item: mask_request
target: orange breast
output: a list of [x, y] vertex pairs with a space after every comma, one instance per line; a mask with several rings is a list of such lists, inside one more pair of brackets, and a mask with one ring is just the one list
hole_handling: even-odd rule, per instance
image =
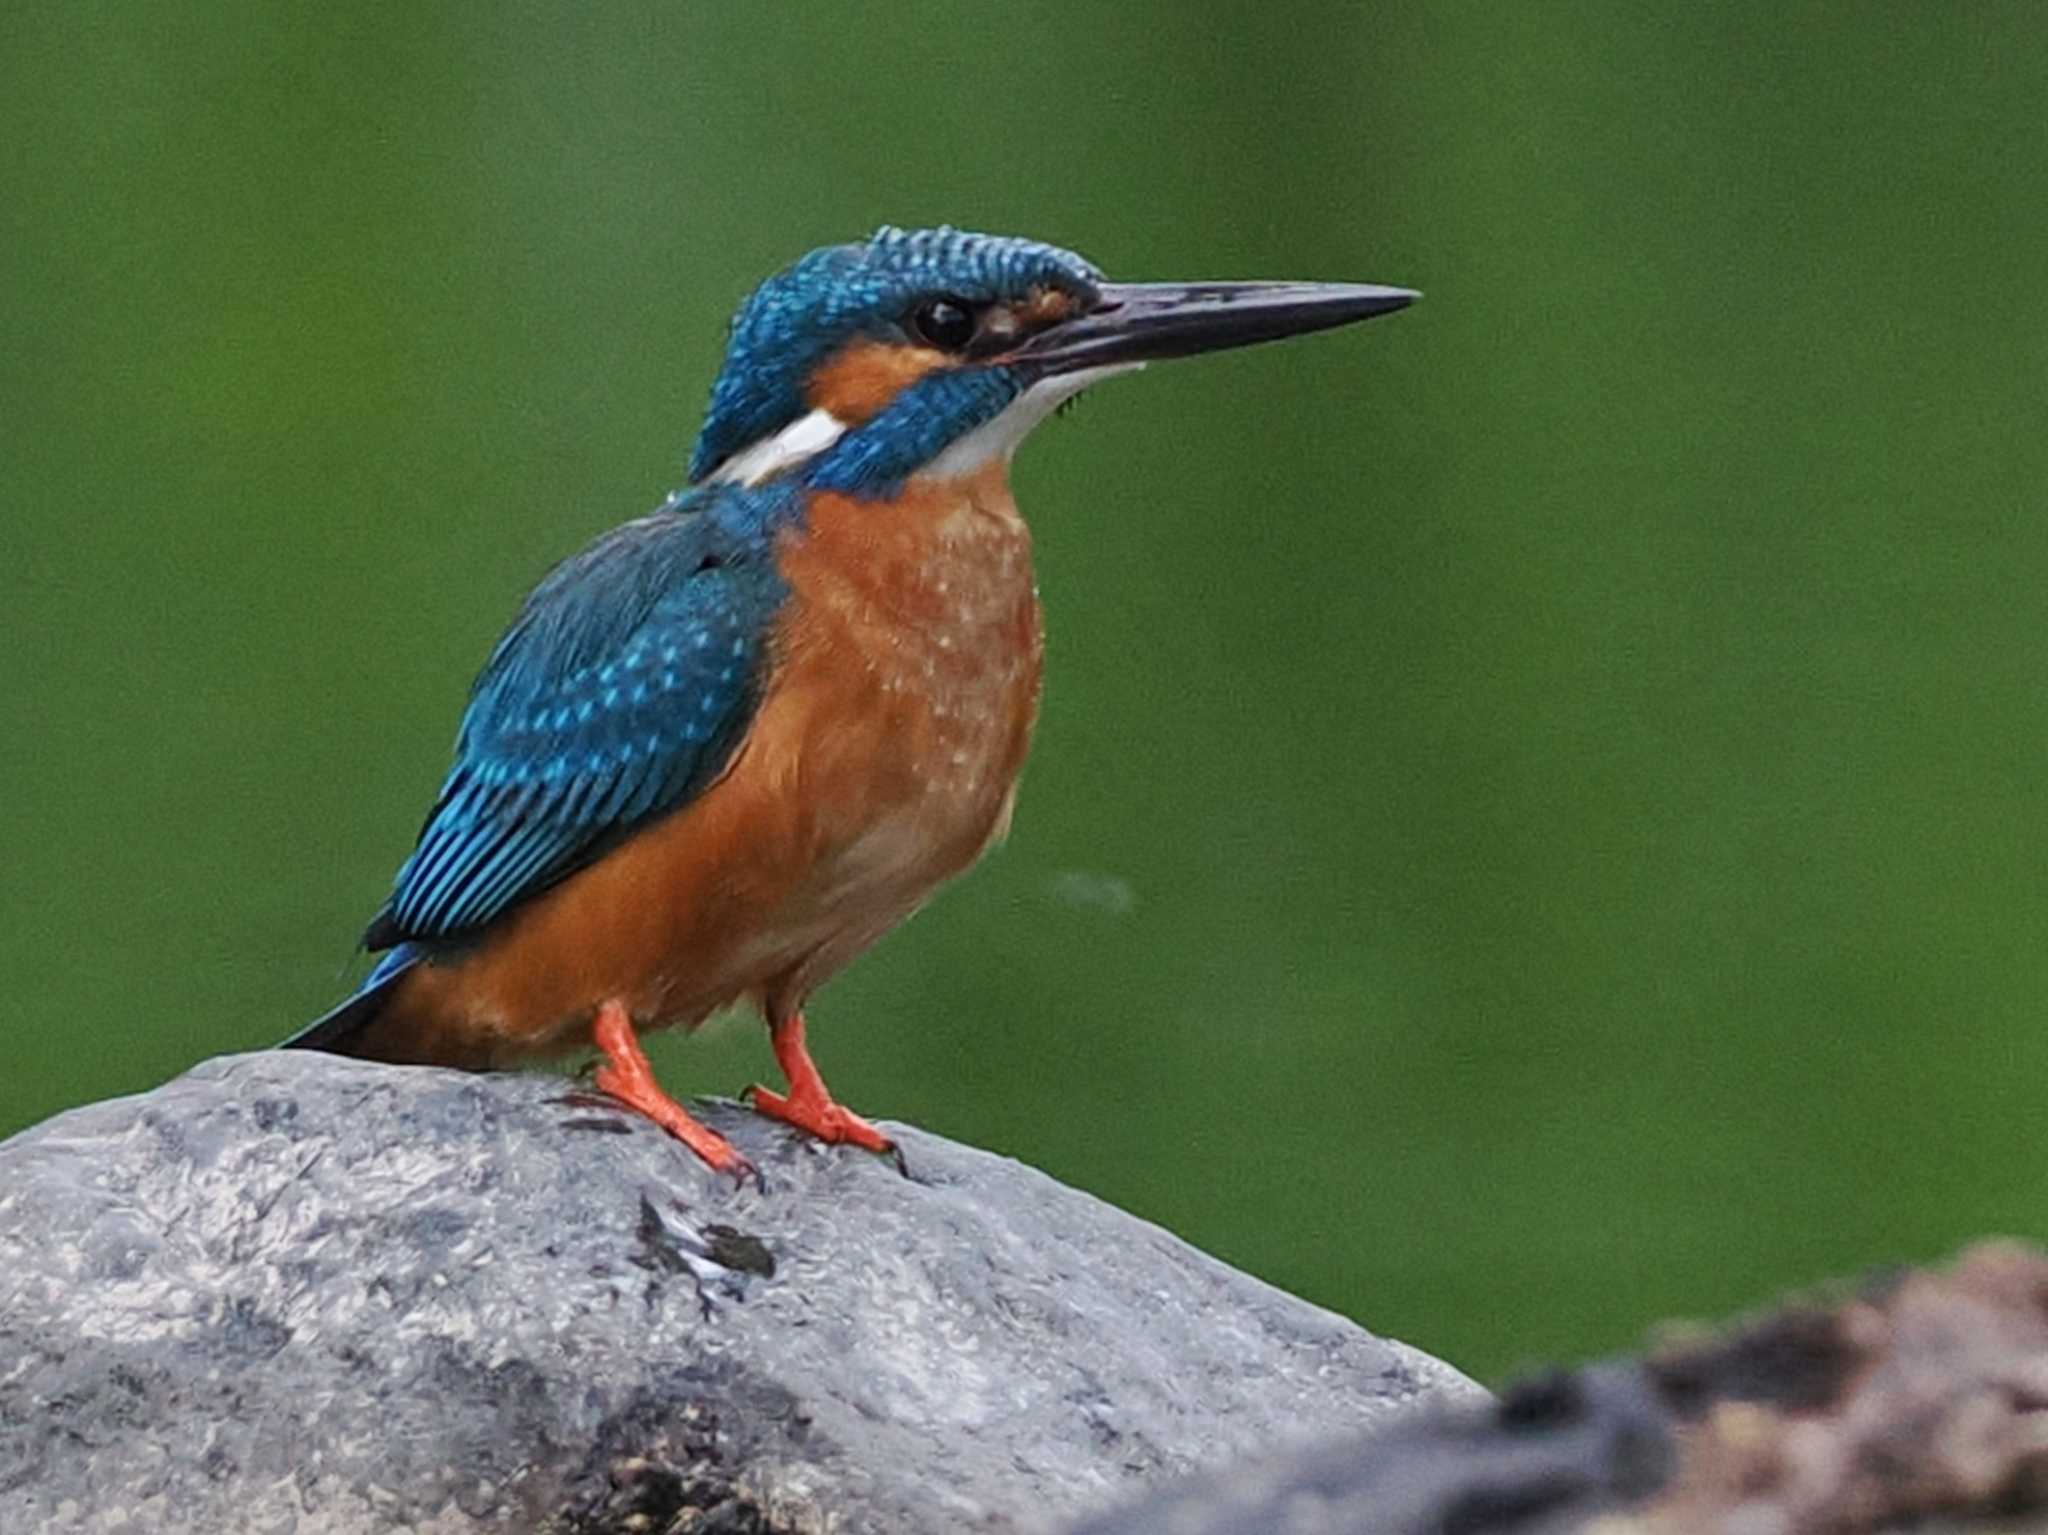
[[472, 949], [409, 975], [363, 1046], [386, 1058], [491, 1066], [582, 1044], [597, 1005], [620, 996], [642, 1026], [693, 1025], [727, 1003], [752, 996], [777, 1019], [1002, 836], [1037, 709], [1042, 644], [1029, 541], [999, 464], [965, 481], [917, 483], [889, 504], [814, 496], [804, 528], [784, 533], [777, 558], [792, 593], [771, 651], [769, 687], [728, 772], [687, 807], [642, 831], [596, 864], [506, 916]]

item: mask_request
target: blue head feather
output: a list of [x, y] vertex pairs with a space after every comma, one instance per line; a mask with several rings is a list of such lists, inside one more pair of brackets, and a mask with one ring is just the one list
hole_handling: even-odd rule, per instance
[[803, 473], [803, 482], [819, 489], [862, 495], [893, 485], [937, 455], [956, 437], [999, 414], [1026, 386], [1018, 369], [999, 366], [939, 370], [916, 381], [873, 418], [847, 434]]
[[[1102, 278], [1096, 267], [1074, 253], [1037, 241], [947, 229], [909, 231], [885, 226], [867, 241], [817, 249], [759, 285], [733, 318], [726, 354], [689, 467], [691, 481], [700, 481], [731, 455], [778, 431], [805, 413], [804, 387], [813, 370], [847, 342], [860, 337], [909, 341], [901, 324], [920, 299], [944, 295], [978, 304], [1025, 297], [1033, 288], [1049, 287], [1092, 299]], [[890, 417], [892, 430], [958, 432], [961, 421], [942, 429], [933, 407], [1001, 409], [1016, 392], [1016, 384], [974, 382], [967, 373], [944, 373], [924, 380], [844, 444], [843, 456], [874, 471], [903, 448], [890, 452], [879, 426]], [[836, 465], [830, 473], [852, 489], [848, 470]], [[973, 371], [985, 379], [1001, 370], [985, 369]]]

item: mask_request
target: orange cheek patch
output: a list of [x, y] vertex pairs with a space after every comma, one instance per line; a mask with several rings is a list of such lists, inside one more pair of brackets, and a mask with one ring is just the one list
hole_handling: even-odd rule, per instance
[[850, 426], [870, 420], [904, 389], [947, 361], [938, 350], [873, 340], [850, 342], [814, 372], [805, 396], [813, 409], [822, 409]]

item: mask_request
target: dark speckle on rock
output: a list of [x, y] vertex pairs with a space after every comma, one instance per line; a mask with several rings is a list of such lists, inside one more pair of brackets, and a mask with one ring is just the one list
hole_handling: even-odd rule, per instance
[[632, 1133], [632, 1127], [619, 1119], [604, 1119], [592, 1117], [574, 1117], [560, 1121], [560, 1128], [567, 1132], [627, 1135]]
[[263, 1310], [259, 1301], [252, 1297], [240, 1297], [229, 1304], [219, 1326], [219, 1333], [225, 1348], [263, 1358], [275, 1354], [292, 1340], [291, 1329]]
[[680, 1274], [689, 1271], [689, 1265], [675, 1239], [669, 1232], [651, 1201], [643, 1192], [639, 1201], [640, 1218], [636, 1231], [639, 1246], [632, 1260], [639, 1267]]
[[289, 1124], [297, 1115], [298, 1107], [297, 1102], [287, 1099], [257, 1098], [252, 1105], [252, 1118], [258, 1129], [265, 1132], [271, 1132]]
[[725, 1225], [715, 1223], [704, 1227], [710, 1257], [723, 1267], [771, 1279], [775, 1273], [775, 1261], [767, 1246], [758, 1238]]

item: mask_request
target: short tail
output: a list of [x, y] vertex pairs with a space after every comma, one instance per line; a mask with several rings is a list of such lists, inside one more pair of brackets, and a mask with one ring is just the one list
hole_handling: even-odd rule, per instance
[[279, 1043], [277, 1048], [321, 1050], [339, 1054], [352, 1054], [350, 1043], [353, 1037], [376, 1020], [383, 1011], [397, 982], [418, 963], [418, 955], [405, 945], [387, 952], [357, 991], [333, 1009]]

